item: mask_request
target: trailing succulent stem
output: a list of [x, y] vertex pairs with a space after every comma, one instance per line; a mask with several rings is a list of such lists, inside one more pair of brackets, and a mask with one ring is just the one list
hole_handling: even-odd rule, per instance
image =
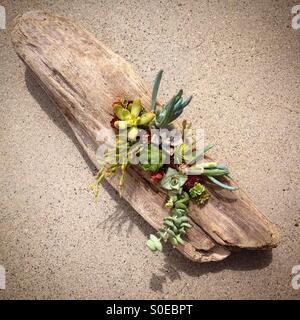
[[120, 197], [121, 195], [121, 189], [124, 183], [126, 169], [129, 163], [128, 151], [129, 145], [128, 143], [123, 144], [121, 139], [118, 134], [116, 137], [116, 150], [109, 150], [105, 153], [104, 158], [104, 164], [100, 168], [96, 174], [94, 178], [95, 178], [95, 183], [88, 186], [88, 191], [94, 191], [95, 197], [99, 196], [100, 189], [99, 187], [103, 179], [111, 176], [116, 173], [117, 170], [121, 169], [121, 175], [119, 180], [118, 189]]
[[169, 240], [171, 244], [175, 247], [179, 244], [184, 244], [182, 237], [186, 232], [186, 230], [192, 227], [188, 222], [187, 212], [188, 212], [187, 204], [189, 200], [189, 195], [185, 192], [180, 195], [177, 195], [171, 192], [169, 194], [169, 199], [167, 202], [166, 206], [171, 209], [171, 215], [164, 218], [162, 226], [159, 230], [156, 235], [151, 234], [147, 242], [147, 246], [153, 251], [162, 251], [162, 242], [165, 242]]

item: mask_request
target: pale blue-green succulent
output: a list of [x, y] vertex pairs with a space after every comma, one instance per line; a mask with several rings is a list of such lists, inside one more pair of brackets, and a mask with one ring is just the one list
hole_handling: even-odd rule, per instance
[[187, 181], [188, 177], [175, 169], [169, 167], [166, 173], [160, 182], [161, 186], [166, 190], [171, 191], [175, 193], [181, 194], [183, 185]]
[[150, 107], [152, 112], [155, 112], [155, 119], [154, 123], [157, 128], [162, 128], [167, 126], [173, 121], [180, 116], [184, 108], [192, 101], [192, 96], [188, 97], [184, 102], [183, 97], [182, 99], [183, 90], [181, 90], [159, 109], [156, 111], [156, 101], [159, 87], [162, 76], [163, 70], [160, 70], [155, 79], [152, 94], [151, 102]]
[[147, 242], [147, 246], [153, 251], [162, 251], [162, 241], [166, 242], [169, 240], [171, 244], [175, 247], [180, 244], [184, 244], [182, 237], [186, 232], [186, 231], [193, 226], [187, 222], [189, 222], [188, 216], [187, 218], [189, 195], [185, 192], [179, 195], [169, 192], [169, 199], [167, 203], [169, 203], [168, 207], [172, 209], [171, 211], [172, 215], [164, 218], [163, 223], [156, 235], [151, 234]]

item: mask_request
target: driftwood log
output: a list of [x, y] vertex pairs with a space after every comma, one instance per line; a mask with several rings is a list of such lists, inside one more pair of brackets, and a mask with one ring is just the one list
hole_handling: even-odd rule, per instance
[[[63, 114], [71, 127], [80, 143], [95, 166], [99, 167], [96, 158], [96, 151], [101, 142], [97, 140], [97, 134], [106, 129], [111, 117], [113, 100], [118, 96], [124, 96], [130, 99], [140, 97], [144, 106], [149, 107], [150, 93], [148, 88], [129, 63], [106, 47], [81, 26], [71, 20], [46, 11], [33, 11], [16, 18], [12, 34], [12, 39], [16, 52], [25, 63], [33, 72], [41, 85]], [[231, 251], [241, 248], [252, 249], [270, 249], [277, 246], [279, 239], [279, 233], [277, 227], [266, 218], [243, 191], [231, 192], [207, 185], [211, 194], [211, 198], [207, 205], [201, 208], [191, 204], [189, 217], [193, 226], [188, 232], [185, 238], [185, 245], [178, 246], [178, 250], [191, 260], [202, 262], [217, 261], [225, 258], [230, 255]], [[129, 168], [126, 175], [123, 196], [136, 211], [154, 228], [158, 229], [163, 219], [168, 213], [163, 207], [166, 197], [164, 193], [151, 183], [150, 177], [135, 166]], [[116, 189], [118, 177], [114, 177], [108, 181]]]

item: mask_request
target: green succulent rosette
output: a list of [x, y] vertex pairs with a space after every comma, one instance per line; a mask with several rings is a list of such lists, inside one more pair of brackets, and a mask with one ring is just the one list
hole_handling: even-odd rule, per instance
[[163, 166], [166, 158], [166, 156], [162, 150], [158, 147], [152, 144], [148, 145], [147, 145], [141, 149], [139, 158], [140, 162], [140, 164], [145, 171], [156, 172]]
[[176, 193], [181, 194], [182, 192], [182, 188], [184, 184], [187, 180], [188, 178], [187, 176], [182, 174], [175, 169], [169, 167], [166, 173], [160, 182], [161, 186], [166, 190], [175, 192]]

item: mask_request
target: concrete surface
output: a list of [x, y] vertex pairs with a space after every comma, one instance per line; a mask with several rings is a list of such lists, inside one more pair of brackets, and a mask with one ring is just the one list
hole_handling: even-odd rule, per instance
[[[291, 28], [291, 7], [297, 2], [289, 1], [165, 1], [117, 1], [113, 0], [99, 1], [37, 1], [0, 1], [7, 11], [7, 30], [0, 30], [1, 59], [0, 64], [0, 106], [1, 110], [0, 139], [1, 164], [0, 169], [0, 264], [6, 268], [6, 290], [0, 290], [0, 299], [35, 298], [57, 299], [66, 298], [91, 299], [112, 298], [164, 298], [219, 299], [300, 298], [300, 292], [291, 287], [292, 267], [300, 263], [299, 168], [299, 139], [300, 69], [299, 40], [300, 32]], [[15, 54], [9, 36], [12, 19], [26, 10], [48, 8], [62, 14], [71, 15], [93, 31], [97, 37], [119, 54], [129, 60], [150, 84], [159, 67], [165, 70], [162, 92], [164, 99], [181, 87], [194, 95], [194, 101], [185, 116], [197, 126], [205, 128], [206, 141], [217, 143], [213, 157], [229, 164], [234, 175], [256, 202], [260, 209], [282, 229], [283, 237], [280, 247], [271, 252], [250, 252], [235, 254], [224, 262], [200, 265], [190, 262], [169, 247], [161, 254], [152, 254], [145, 246], [145, 240], [151, 229], [107, 184], [103, 184], [101, 201], [96, 202], [85, 188], [92, 180], [93, 168], [82, 153], [65, 122]]]

